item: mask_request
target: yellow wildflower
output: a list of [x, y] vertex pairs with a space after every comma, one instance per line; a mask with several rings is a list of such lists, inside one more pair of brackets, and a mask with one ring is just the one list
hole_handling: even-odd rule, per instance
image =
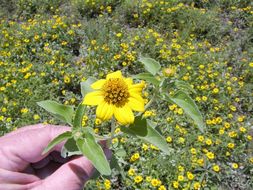
[[107, 75], [106, 79], [102, 79], [95, 82], [91, 86], [95, 91], [89, 93], [84, 97], [83, 103], [87, 105], [98, 105], [96, 111], [96, 116], [102, 120], [107, 120], [114, 116], [118, 122], [124, 125], [129, 124], [134, 122], [134, 115], [132, 110], [137, 111], [144, 112], [144, 100], [141, 95], [142, 90], [145, 86], [144, 82], [137, 84], [133, 84], [132, 78], [123, 78], [121, 71], [117, 71]]

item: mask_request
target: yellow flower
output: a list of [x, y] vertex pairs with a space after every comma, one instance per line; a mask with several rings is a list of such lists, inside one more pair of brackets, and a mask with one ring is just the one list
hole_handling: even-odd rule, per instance
[[160, 190], [166, 190], [166, 187], [163, 185], [162, 185], [157, 189]]
[[157, 179], [153, 179], [151, 180], [151, 184], [154, 188], [155, 187], [161, 184], [161, 181]]
[[179, 175], [178, 177], [178, 181], [184, 181], [184, 176], [183, 175]]
[[201, 186], [199, 182], [195, 182], [193, 186], [195, 190], [201, 189], [200, 188]]
[[233, 143], [228, 143], [227, 147], [231, 149], [233, 149], [235, 146], [235, 144]]
[[95, 82], [91, 86], [95, 91], [89, 93], [84, 97], [83, 103], [87, 105], [98, 105], [96, 111], [96, 116], [102, 120], [108, 120], [114, 116], [119, 123], [125, 125], [129, 124], [134, 122], [134, 115], [132, 110], [137, 111], [144, 112], [144, 100], [141, 95], [142, 90], [145, 86], [144, 82], [136, 84], [133, 84], [132, 78], [123, 78], [121, 71], [117, 71], [107, 75], [106, 79], [102, 79]]
[[64, 77], [64, 83], [68, 84], [68, 82], [69, 84], [71, 80], [70, 79], [66, 74]]
[[215, 172], [219, 172], [220, 171], [220, 167], [218, 165], [214, 165], [212, 168]]
[[134, 178], [135, 183], [139, 183], [143, 181], [143, 180], [142, 176], [139, 176], [139, 175]]
[[131, 176], [135, 175], [135, 170], [132, 168], [131, 167], [128, 171], [128, 175]]
[[233, 163], [232, 166], [233, 169], [236, 169], [240, 166], [236, 163]]
[[213, 160], [215, 157], [214, 153], [210, 152], [207, 152], [206, 155], [208, 158], [208, 159]]
[[179, 188], [179, 184], [178, 181], [173, 181], [173, 186], [176, 190], [177, 189]]
[[193, 180], [194, 176], [191, 172], [187, 172], [187, 177], [189, 180]]
[[107, 178], [104, 182], [105, 189], [107, 190], [111, 189], [111, 183]]
[[170, 143], [173, 141], [172, 138], [173, 137], [168, 136], [166, 139], [167, 142]]

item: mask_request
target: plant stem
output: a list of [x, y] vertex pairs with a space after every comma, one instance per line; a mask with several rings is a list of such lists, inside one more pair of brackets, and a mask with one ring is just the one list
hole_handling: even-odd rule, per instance
[[114, 118], [111, 123], [111, 136], [107, 141], [107, 146], [109, 149], [112, 144], [112, 141], [114, 137], [115, 133], [116, 124]]

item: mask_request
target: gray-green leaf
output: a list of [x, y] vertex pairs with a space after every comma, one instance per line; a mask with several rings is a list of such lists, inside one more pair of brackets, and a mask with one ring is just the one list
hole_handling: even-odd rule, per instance
[[74, 112], [74, 107], [72, 106], [60, 104], [54, 101], [48, 100], [45, 101], [37, 102], [38, 105], [43, 108], [47, 111], [49, 112], [57, 118], [63, 121], [69, 123], [67, 124], [72, 125], [72, 119]]
[[164, 153], [169, 154], [173, 151], [172, 150], [168, 145], [166, 141], [158, 131], [154, 129], [154, 123], [151, 122], [151, 121], [144, 119], [143, 119], [139, 116], [135, 118], [135, 122], [128, 127], [121, 126], [121, 131], [141, 139], [154, 145], [164, 152]]
[[75, 128], [81, 128], [82, 126], [82, 122], [83, 116], [85, 112], [86, 106], [81, 103], [80, 103], [77, 108], [74, 119], [73, 126]]
[[194, 120], [198, 127], [201, 132], [203, 132], [205, 128], [205, 124], [204, 124], [202, 115], [197, 106], [190, 96], [186, 93], [182, 91], [178, 91], [173, 97], [167, 97], [172, 101], [183, 109], [187, 115], [188, 115]]
[[66, 142], [62, 148], [61, 152], [61, 156], [64, 158], [75, 155], [82, 155], [82, 153], [78, 148], [76, 144], [76, 140], [75, 142], [74, 138], [69, 138]]
[[79, 149], [83, 154], [85, 156], [89, 159], [97, 170], [103, 175], [110, 175], [111, 173], [111, 169], [108, 161], [107, 160], [105, 155], [101, 147], [95, 140], [94, 136], [87, 131], [85, 134], [85, 139], [77, 139], [77, 145]]
[[65, 132], [61, 134], [52, 140], [47, 146], [42, 153], [43, 154], [47, 153], [48, 152], [55, 146], [64, 140], [71, 138], [72, 134], [70, 131], [66, 131], [68, 132]]
[[157, 86], [160, 84], [160, 81], [153, 76], [152, 74], [148, 73], [139, 73], [141, 74], [134, 75], [133, 78], [144, 80], [153, 84]]
[[161, 66], [160, 63], [153, 59], [152, 58], [140, 57], [139, 61], [144, 64], [145, 69], [153, 75], [157, 75], [155, 74], [160, 70]]
[[81, 91], [82, 97], [85, 97], [86, 94], [90, 92], [95, 91], [91, 88], [91, 84], [95, 82], [97, 80], [92, 77], [90, 77], [85, 81], [80, 83], [81, 87]]
[[176, 80], [175, 83], [176, 87], [181, 90], [188, 92], [189, 91], [195, 93], [197, 92], [187, 83], [183, 81]]

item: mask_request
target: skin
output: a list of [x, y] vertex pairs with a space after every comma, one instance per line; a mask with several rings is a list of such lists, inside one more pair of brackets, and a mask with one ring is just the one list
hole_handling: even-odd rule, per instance
[[[56, 146], [48, 153], [44, 155], [40, 155], [49, 142], [57, 136], [62, 133], [71, 129], [68, 127], [38, 124], [30, 126], [23, 127], [0, 138], [0, 190], [53, 190], [57, 189], [80, 190], [86, 182], [92, 175], [94, 171], [94, 168], [89, 160], [82, 156], [76, 156], [65, 159], [60, 156], [60, 153], [63, 143]], [[110, 150], [104, 147], [104, 151], [108, 159], [111, 155]]]

